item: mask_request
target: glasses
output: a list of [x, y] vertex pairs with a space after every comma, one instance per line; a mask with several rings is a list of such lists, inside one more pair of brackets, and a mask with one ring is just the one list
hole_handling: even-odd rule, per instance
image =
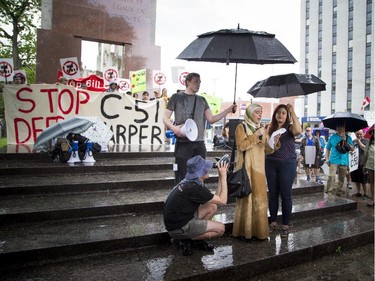
[[306, 130], [306, 132], [311, 132], [311, 130]]

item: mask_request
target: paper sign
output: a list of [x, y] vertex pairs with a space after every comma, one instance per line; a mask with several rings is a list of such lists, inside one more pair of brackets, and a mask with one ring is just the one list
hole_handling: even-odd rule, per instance
[[142, 92], [146, 90], [146, 69], [140, 69], [142, 70], [135, 71], [131, 71], [130, 74], [131, 85], [132, 89], [132, 93]]
[[280, 135], [286, 132], [286, 129], [284, 128], [282, 128], [278, 130], [273, 133], [270, 138], [268, 142], [269, 146], [273, 149], [274, 149], [274, 139], [276, 135], [280, 134]]
[[315, 164], [316, 152], [316, 147], [314, 146], [305, 146], [305, 164], [307, 165], [311, 165]]
[[186, 71], [181, 71], [180, 73], [179, 71], [178, 78], [178, 83], [179, 87], [181, 87], [185, 88], [186, 86], [185, 82], [186, 76], [190, 73]]
[[359, 165], [359, 152], [358, 147], [355, 147], [354, 151], [351, 151], [349, 154], [349, 168], [350, 172], [357, 170]]
[[9, 82], [7, 81], [12, 81], [13, 73], [14, 72], [13, 59], [10, 59], [0, 58], [0, 81]]
[[153, 88], [157, 88], [165, 84], [166, 82], [166, 74], [159, 70], [153, 70]]
[[202, 93], [201, 96], [205, 98], [207, 102], [208, 103], [213, 115], [216, 115], [220, 113], [220, 111], [222, 100], [221, 98], [214, 96], [207, 95], [206, 93]]
[[71, 58], [66, 58], [60, 59], [61, 71], [62, 69], [63, 75], [64, 77], [69, 80], [70, 79], [80, 78], [81, 76], [78, 61], [77, 57], [73, 57]]
[[119, 74], [117, 68], [118, 67], [113, 66], [109, 67], [104, 68], [103, 75], [104, 83], [105, 83], [104, 87], [109, 87], [109, 83], [112, 81], [117, 81], [115, 80], [119, 78]]

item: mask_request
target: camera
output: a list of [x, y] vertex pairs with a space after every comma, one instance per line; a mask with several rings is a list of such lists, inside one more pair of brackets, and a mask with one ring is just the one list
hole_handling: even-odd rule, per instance
[[218, 163], [222, 163], [220, 162], [226, 163], [230, 163], [230, 158], [228, 154], [225, 154], [225, 155], [221, 157], [221, 158], [217, 160], [217, 163], [214, 163], [213, 167], [216, 168], [218, 167]]

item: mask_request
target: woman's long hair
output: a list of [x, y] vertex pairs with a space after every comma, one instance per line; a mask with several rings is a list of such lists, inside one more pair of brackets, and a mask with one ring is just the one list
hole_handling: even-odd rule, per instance
[[276, 119], [276, 115], [277, 111], [281, 108], [285, 108], [286, 112], [287, 110], [287, 115], [286, 120], [282, 127], [286, 129], [288, 129], [289, 126], [291, 122], [290, 117], [289, 110], [288, 110], [286, 105], [284, 104], [279, 104], [275, 109], [273, 113], [270, 125], [268, 131], [269, 131], [269, 135], [271, 136], [273, 132], [279, 129], [278, 127], [278, 123]]

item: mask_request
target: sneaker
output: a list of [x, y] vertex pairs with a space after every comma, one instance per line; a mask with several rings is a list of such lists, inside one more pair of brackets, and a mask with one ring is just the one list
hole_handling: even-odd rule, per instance
[[289, 227], [287, 226], [282, 226], [282, 230], [280, 236], [283, 238], [287, 238], [289, 234]]
[[347, 188], [349, 189], [353, 189], [352, 188], [350, 184], [347, 184]]
[[316, 179], [316, 183], [321, 184], [323, 184], [323, 181], [319, 179]]
[[311, 181], [311, 177], [309, 176], [307, 176], [307, 181]]
[[362, 197], [362, 194], [360, 193], [355, 193], [357, 194], [353, 194], [352, 197]]
[[204, 240], [195, 240], [195, 241], [193, 240], [192, 246], [202, 250], [208, 251], [212, 251], [215, 247], [210, 243]]
[[180, 250], [183, 256], [188, 256], [192, 254], [191, 245], [191, 240], [189, 239], [182, 239], [179, 244]]

